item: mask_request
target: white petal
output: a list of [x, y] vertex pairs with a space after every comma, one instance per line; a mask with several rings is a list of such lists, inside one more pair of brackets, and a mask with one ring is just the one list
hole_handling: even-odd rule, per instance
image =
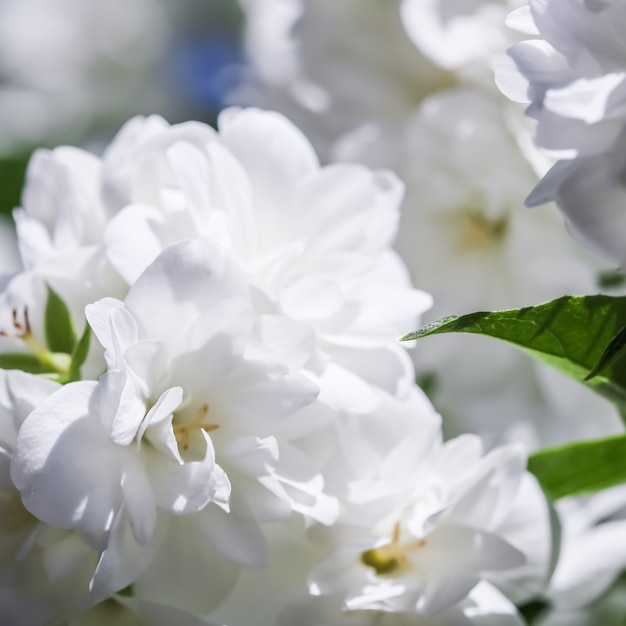
[[[197, 529], [194, 522], [190, 524], [188, 518], [173, 518], [169, 524], [167, 533], [154, 559], [146, 570], [134, 583], [135, 594], [143, 600], [160, 603], [202, 615], [206, 615], [226, 597], [236, 580], [239, 570], [238, 564], [220, 554], [211, 543]], [[177, 621], [163, 626], [179, 626]]]
[[117, 512], [112, 524], [111, 530], [107, 544], [101, 555], [90, 584], [91, 597], [94, 602], [101, 600], [126, 587], [133, 583], [146, 568], [156, 555], [164, 535], [166, 524], [161, 521], [157, 524], [153, 539], [143, 546], [136, 542], [123, 506]]
[[[176, 244], [162, 252], [138, 279], [131, 289], [125, 302], [143, 328], [145, 338], [167, 342], [170, 346], [175, 345], [193, 322], [204, 312], [209, 310], [219, 301], [227, 297], [247, 295], [247, 286], [236, 264], [225, 252], [206, 241], [194, 240]], [[176, 311], [176, 319], [172, 321], [172, 311]]]
[[146, 268], [168, 244], [174, 243], [163, 237], [165, 227], [164, 216], [153, 207], [140, 205], [131, 205], [126, 207], [115, 216], [109, 223], [104, 234], [104, 239], [107, 255], [112, 264], [129, 285], [132, 285]]
[[97, 383], [85, 381], [67, 384], [51, 396], [26, 419], [19, 434], [12, 465], [12, 479], [21, 493], [26, 507], [41, 520], [62, 528], [78, 528], [87, 533], [101, 534], [109, 528], [115, 512], [121, 504], [120, 481], [120, 466], [122, 459], [104, 431], [97, 417], [89, 413]]
[[88, 322], [97, 338], [105, 350], [105, 357], [110, 368], [120, 367], [122, 353], [138, 339], [137, 325], [130, 312], [126, 310], [125, 304], [114, 298], [107, 297], [87, 306], [85, 312]]
[[155, 498], [150, 480], [146, 472], [146, 468], [140, 459], [136, 457], [130, 457], [125, 466], [121, 478], [121, 487], [127, 514], [129, 519], [133, 535], [138, 544], [145, 545], [151, 540], [155, 529], [157, 513]]
[[195, 461], [179, 464], [159, 454], [146, 451], [148, 470], [153, 491], [159, 507], [176, 515], [188, 515], [200, 511], [208, 504], [223, 485], [219, 483], [215, 474], [215, 468], [210, 440], [207, 435], [207, 457], [201, 461]]
[[217, 550], [226, 557], [250, 569], [260, 569], [266, 566], [268, 557], [266, 541], [256, 522], [242, 517], [233, 512], [227, 513], [218, 507], [209, 506], [195, 516], [194, 523], [199, 532], [214, 545]]

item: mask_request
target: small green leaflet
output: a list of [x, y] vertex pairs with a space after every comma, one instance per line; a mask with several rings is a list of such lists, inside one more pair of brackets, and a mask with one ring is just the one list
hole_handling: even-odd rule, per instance
[[536, 358], [556, 368], [614, 402], [622, 414], [626, 416], [626, 363], [624, 345], [626, 341], [626, 296], [595, 295], [591, 296], [566, 296], [550, 302], [527, 308], [490, 312], [479, 312], [459, 317], [446, 317], [406, 336], [402, 340], [411, 340], [437, 334], [458, 332], [479, 334], [510, 342]]
[[72, 318], [67, 306], [60, 296], [47, 284], [48, 296], [46, 304], [44, 323], [47, 346], [50, 352], [59, 353], [72, 354], [76, 343], [76, 334]]
[[81, 379], [81, 368], [87, 357], [89, 349], [91, 336], [91, 329], [89, 325], [86, 325], [83, 334], [72, 352], [70, 365], [66, 382], [73, 382]]
[[540, 450], [529, 457], [528, 470], [535, 475], [546, 494], [553, 499], [594, 492], [626, 482], [626, 434], [602, 439], [572, 443], [562, 446]]
[[12, 370], [15, 369], [34, 374], [40, 374], [46, 372], [46, 369], [39, 359], [35, 355], [28, 353], [2, 353], [0, 356], [0, 369]]

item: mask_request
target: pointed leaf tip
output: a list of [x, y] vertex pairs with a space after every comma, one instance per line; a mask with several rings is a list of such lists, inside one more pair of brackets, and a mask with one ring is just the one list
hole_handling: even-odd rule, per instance
[[401, 338], [400, 341], [416, 340], [433, 334], [437, 334], [441, 332], [452, 332], [454, 329], [443, 328], [460, 319], [458, 316], [447, 316], [428, 324], [414, 332], [408, 334]]
[[626, 296], [595, 295], [591, 296], [564, 296], [552, 301], [525, 308], [490, 312], [478, 312], [458, 317], [443, 318], [413, 333], [406, 335], [403, 340], [412, 340], [435, 334], [459, 332], [483, 335], [512, 343], [524, 352], [562, 372], [613, 402], [621, 413], [626, 416], [626, 364], [622, 357], [626, 351]]

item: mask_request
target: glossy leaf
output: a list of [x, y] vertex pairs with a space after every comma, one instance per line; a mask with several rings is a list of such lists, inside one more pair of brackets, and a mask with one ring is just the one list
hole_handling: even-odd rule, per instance
[[602, 439], [578, 442], [552, 448], [543, 449], [530, 456], [528, 462], [528, 470], [535, 475], [545, 492], [550, 498], [555, 499], [567, 496], [594, 492], [626, 482], [626, 434]]
[[418, 339], [432, 335], [456, 332], [479, 334], [510, 342], [536, 358], [554, 367], [616, 403], [622, 414], [626, 414], [626, 360], [623, 345], [626, 323], [626, 297], [597, 296], [566, 296], [550, 302], [526, 308], [492, 312], [479, 312], [459, 317], [444, 318], [406, 336], [403, 340]]

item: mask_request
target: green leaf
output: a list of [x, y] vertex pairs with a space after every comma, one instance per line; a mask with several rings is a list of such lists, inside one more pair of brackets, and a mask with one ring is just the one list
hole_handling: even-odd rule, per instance
[[577, 442], [565, 445], [541, 450], [531, 455], [528, 460], [528, 470], [535, 475], [547, 495], [552, 499], [556, 499], [567, 496], [594, 492], [626, 482], [626, 434], [596, 440]]
[[67, 306], [58, 294], [48, 285], [48, 297], [45, 310], [45, 318], [44, 322], [47, 346], [50, 351], [54, 353], [59, 353], [72, 354], [76, 343], [76, 335], [72, 318]]
[[584, 379], [585, 382], [593, 379], [602, 371], [608, 367], [612, 363], [617, 361], [624, 353], [624, 349], [626, 346], [626, 327], [623, 327], [617, 334], [609, 344], [594, 367]]
[[80, 339], [76, 344], [72, 353], [70, 365], [66, 382], [73, 382], [81, 379], [81, 369], [87, 357], [89, 349], [91, 336], [91, 329], [89, 325], [86, 325], [83, 333]]
[[36, 374], [40, 374], [46, 371], [39, 359], [35, 355], [28, 353], [2, 353], [0, 356], [0, 368], [7, 370], [21, 370], [25, 372]]
[[598, 288], [604, 291], [609, 290], [616, 290], [623, 289], [626, 285], [626, 276], [619, 270], [612, 269], [602, 271], [598, 274], [597, 283]]
[[20, 198], [22, 189], [24, 185], [25, 174], [30, 156], [30, 150], [21, 154], [10, 156], [0, 156], [0, 180], [2, 183], [0, 186], [0, 214], [10, 216], [13, 209], [20, 204]]
[[567, 296], [537, 306], [496, 312], [479, 312], [459, 317], [446, 317], [406, 336], [403, 340], [417, 339], [432, 335], [456, 332], [479, 334], [510, 342], [536, 358], [556, 368], [614, 402], [622, 414], [626, 414], [626, 363], [621, 345], [626, 338], [623, 330], [626, 326], [626, 297], [597, 295], [593, 296]]
[[548, 611], [550, 607], [549, 603], [543, 599], [534, 599], [517, 608], [529, 626], [534, 626], [534, 624], [538, 623], [541, 618], [543, 618]]
[[133, 597], [134, 595], [134, 588], [133, 584], [131, 584], [126, 587], [122, 589], [117, 592], [117, 595], [124, 597]]

